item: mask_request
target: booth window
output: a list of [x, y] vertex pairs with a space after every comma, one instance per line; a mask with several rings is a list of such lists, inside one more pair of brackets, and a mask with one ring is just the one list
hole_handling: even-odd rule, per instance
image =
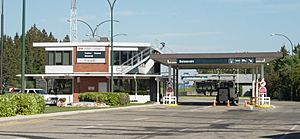
[[72, 55], [71, 51], [48, 51], [47, 54], [47, 65], [72, 65]]

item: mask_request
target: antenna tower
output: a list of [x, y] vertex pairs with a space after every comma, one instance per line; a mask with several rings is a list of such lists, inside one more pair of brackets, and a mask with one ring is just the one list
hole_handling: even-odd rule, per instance
[[71, 0], [71, 5], [70, 20], [70, 40], [71, 42], [75, 42], [79, 41], [77, 39], [77, 11], [76, 0]]

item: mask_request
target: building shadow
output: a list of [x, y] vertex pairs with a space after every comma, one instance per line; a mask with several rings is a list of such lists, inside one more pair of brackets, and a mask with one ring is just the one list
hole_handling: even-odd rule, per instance
[[300, 137], [300, 132], [295, 132], [295, 133], [281, 134], [274, 135], [264, 136], [259, 137], [261, 138], [265, 138], [278, 139], [283, 139], [281, 138], [288, 139], [299, 139]]

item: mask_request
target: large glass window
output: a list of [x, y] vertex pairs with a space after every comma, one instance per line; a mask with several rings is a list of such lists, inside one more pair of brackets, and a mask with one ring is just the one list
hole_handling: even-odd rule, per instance
[[71, 65], [72, 64], [71, 59], [71, 52], [69, 51], [64, 51], [63, 54], [63, 65]]
[[114, 65], [120, 65], [122, 64], [133, 57], [134, 56], [140, 52], [136, 51], [114, 51]]
[[47, 65], [72, 65], [72, 52], [70, 51], [48, 51], [47, 54]]
[[127, 61], [128, 59], [128, 52], [126, 51], [121, 51], [121, 63], [123, 63]]
[[62, 52], [60, 51], [56, 51], [55, 56], [55, 65], [62, 65]]
[[121, 61], [120, 62], [120, 57], [119, 54], [120, 56], [120, 51], [115, 51], [114, 54], [114, 65], [120, 65]]
[[52, 51], [48, 52], [48, 63], [46, 64], [50, 65], [54, 65], [54, 53], [55, 52]]

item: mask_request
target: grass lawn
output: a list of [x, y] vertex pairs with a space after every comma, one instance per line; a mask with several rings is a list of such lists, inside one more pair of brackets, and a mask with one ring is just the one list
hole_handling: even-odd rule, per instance
[[[45, 109], [44, 113], [53, 113], [60, 112], [75, 111], [85, 110], [100, 109], [111, 108], [120, 107], [125, 107], [123, 106], [106, 107], [65, 107], [51, 106], [47, 106]], [[126, 106], [142, 105], [145, 105], [142, 103], [131, 103], [127, 105]]]
[[184, 89], [185, 88], [179, 88], [178, 91], [181, 92], [189, 92], [197, 90], [196, 89], [193, 85], [192, 87], [188, 87]]

